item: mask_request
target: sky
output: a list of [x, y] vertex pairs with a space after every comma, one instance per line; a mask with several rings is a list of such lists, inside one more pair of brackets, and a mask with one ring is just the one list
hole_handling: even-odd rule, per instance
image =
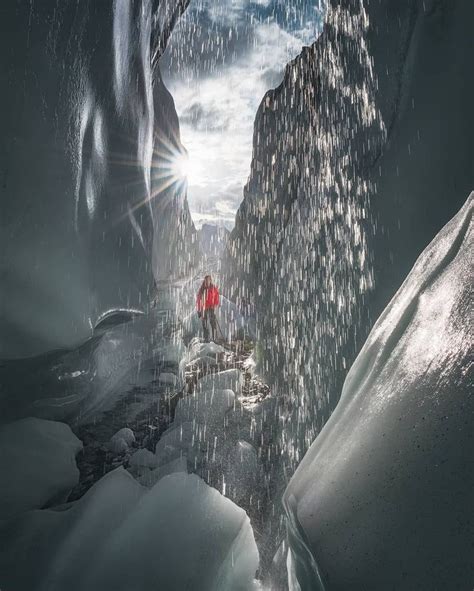
[[181, 126], [181, 140], [189, 155], [182, 167], [188, 179], [188, 199], [193, 219], [197, 228], [206, 222], [233, 227], [236, 212], [243, 198], [243, 188], [249, 175], [252, 149], [254, 119], [259, 105], [266, 91], [277, 86], [282, 80], [285, 65], [300, 53], [302, 46], [313, 43], [321, 29], [322, 0], [191, 0], [191, 5], [175, 29], [161, 65], [164, 80], [174, 98]]

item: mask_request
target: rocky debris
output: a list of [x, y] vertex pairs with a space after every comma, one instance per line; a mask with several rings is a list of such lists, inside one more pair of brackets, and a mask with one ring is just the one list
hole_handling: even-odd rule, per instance
[[[77, 462], [80, 472], [80, 481], [69, 496], [69, 501], [80, 499], [103, 475], [121, 466], [125, 468], [144, 486], [152, 486], [164, 476], [177, 472], [192, 472], [243, 508], [249, 515], [260, 550], [262, 565], [270, 562], [281, 537], [281, 524], [272, 525], [271, 542], [265, 525], [273, 511], [274, 484], [271, 477], [273, 460], [281, 454], [273, 425], [275, 401], [268, 386], [254, 372], [253, 353], [255, 344], [249, 340], [226, 343], [201, 343], [196, 340], [188, 345], [188, 354], [178, 363], [161, 366], [154, 380], [146, 386], [136, 386], [110, 410], [101, 414], [99, 420], [77, 428], [76, 433], [84, 444], [83, 452], [78, 455]], [[194, 408], [200, 395], [223, 396], [233, 402], [220, 418], [213, 412]], [[135, 438], [122, 448], [113, 450], [106, 444], [125, 428], [132, 430]], [[183, 387], [177, 388], [159, 378], [164, 374], [181, 376]], [[208, 429], [217, 429], [217, 440], [210, 442]]]
[[113, 435], [107, 445], [107, 448], [112, 452], [118, 454], [127, 452], [129, 448], [135, 441], [135, 436], [133, 432], [130, 428], [123, 428]]
[[[145, 386], [134, 386], [128, 395], [119, 400], [113, 409], [103, 412], [95, 422], [79, 426], [74, 430], [85, 446], [77, 458], [77, 463], [80, 473], [80, 480], [69, 496], [69, 502], [78, 499], [96, 482], [105, 474], [119, 466], [123, 466], [138, 475], [142, 473], [138, 468], [141, 462], [152, 455], [158, 442], [173, 423], [179, 402], [193, 393], [199, 381], [215, 373], [238, 369], [242, 371], [242, 384], [239, 402], [244, 408], [253, 409], [270, 395], [270, 388], [252, 373], [252, 365], [248, 363], [253, 351], [253, 343], [249, 341], [237, 341], [223, 344], [209, 343], [197, 343], [197, 348], [191, 352], [197, 354], [197, 358], [189, 360], [182, 368], [184, 386], [179, 389], [173, 388], [169, 376], [177, 380], [178, 368], [175, 363], [160, 367], [161, 371], [151, 383]], [[255, 437], [255, 421], [252, 417], [249, 421], [249, 434]], [[221, 489], [216, 472], [216, 478], [205, 478], [206, 481]]]
[[270, 394], [270, 388], [260, 377], [253, 375], [250, 371], [246, 371], [244, 375], [244, 384], [242, 388], [242, 394], [241, 401], [245, 408], [251, 408], [258, 404], [262, 403]]
[[[145, 386], [134, 386], [126, 396], [118, 400], [114, 408], [103, 413], [92, 423], [76, 427], [76, 433], [84, 444], [84, 450], [76, 457], [81, 479], [67, 500], [72, 501], [79, 499], [104, 475], [119, 467], [125, 468], [144, 486], [153, 486], [163, 477], [176, 472], [194, 473], [245, 510], [250, 518], [260, 552], [262, 566], [269, 565], [283, 536], [283, 527], [272, 500], [275, 496], [275, 485], [272, 475], [274, 459], [282, 455], [274, 425], [274, 418], [277, 411], [277, 399], [271, 396], [270, 388], [255, 374], [253, 361], [254, 343], [247, 340], [228, 343], [201, 343], [197, 339], [188, 345], [188, 353], [178, 362], [165, 364], [157, 368], [154, 380]], [[227, 388], [216, 388], [212, 375], [237, 370], [233, 385], [238, 387], [233, 405], [222, 417], [222, 426], [217, 422], [204, 420], [198, 416], [186, 418], [181, 412], [192, 411], [192, 399], [198, 389], [218, 395]], [[127, 449], [112, 451], [106, 445], [114, 435], [125, 427], [133, 430], [135, 440], [129, 443]], [[204, 442], [208, 428], [214, 429], [216, 424], [220, 433], [213, 462], [211, 444], [208, 457], [200, 445]], [[160, 372], [180, 376], [182, 387], [178, 388], [160, 381]], [[176, 412], [180, 430], [173, 429]], [[159, 459], [154, 452], [157, 446], [161, 453]], [[159, 445], [165, 433], [168, 441]]]
[[[79, 453], [76, 460], [80, 473], [80, 479], [78, 484], [71, 493], [69, 500], [73, 501], [83, 496], [88, 489], [103, 476], [120, 465], [128, 467], [130, 458], [140, 449], [152, 449], [159, 433], [165, 432], [169, 425], [169, 417], [163, 413], [161, 399], [166, 396], [166, 391], [156, 378], [148, 386], [136, 386], [132, 388], [128, 395], [119, 400], [113, 409], [104, 412], [93, 422], [75, 427], [75, 433], [83, 443], [83, 451]], [[115, 451], [110, 449], [107, 445], [111, 438], [125, 426], [133, 431], [135, 439], [124, 449]]]

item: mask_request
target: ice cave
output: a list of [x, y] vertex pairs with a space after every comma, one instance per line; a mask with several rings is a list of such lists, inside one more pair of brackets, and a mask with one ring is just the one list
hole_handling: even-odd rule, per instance
[[474, 207], [474, 2], [470, 0], [3, 0], [1, 4], [0, 324], [0, 591], [467, 591], [474, 589], [473, 211]]

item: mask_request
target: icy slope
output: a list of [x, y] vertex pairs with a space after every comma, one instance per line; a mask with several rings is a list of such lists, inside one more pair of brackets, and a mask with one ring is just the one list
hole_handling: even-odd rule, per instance
[[291, 533], [297, 573], [302, 590], [315, 589], [310, 555], [302, 550], [306, 545], [318, 565], [328, 589], [471, 589], [474, 583], [473, 516], [474, 512], [472, 459], [474, 424], [474, 403], [472, 388], [472, 337], [473, 233], [472, 216], [474, 201], [473, 192], [462, 209], [423, 252], [409, 275], [376, 324], [347, 377], [339, 404], [328, 422], [307, 453], [290, 482], [283, 499], [294, 524]]
[[150, 490], [141, 486], [124, 469], [118, 469], [101, 479], [82, 499], [63, 511], [34, 511], [0, 528], [0, 537], [9, 539], [9, 545], [0, 557], [0, 586], [21, 591], [43, 590], [54, 591], [120, 591], [161, 589], [165, 591], [250, 591], [255, 588], [254, 577], [258, 564], [258, 554], [249, 520], [244, 511], [195, 476], [181, 473], [164, 477]]

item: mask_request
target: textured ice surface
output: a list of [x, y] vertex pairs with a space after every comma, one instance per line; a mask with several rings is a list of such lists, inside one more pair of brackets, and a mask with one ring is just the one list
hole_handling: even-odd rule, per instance
[[46, 589], [50, 591], [123, 591], [147, 589], [161, 589], [168, 591], [249, 591], [254, 589], [254, 578], [259, 558], [249, 520], [244, 511], [196, 476], [180, 473], [164, 477], [151, 489], [144, 488], [121, 468], [103, 478], [67, 511], [58, 512], [46, 510], [26, 513], [23, 518], [3, 526], [1, 534], [9, 539], [8, 547], [0, 557], [0, 586], [17, 590]]
[[79, 481], [79, 472], [76, 465], [75, 456], [82, 448], [82, 444], [66, 424], [33, 418], [26, 418], [0, 427], [0, 471], [2, 482], [0, 488], [0, 520], [30, 509], [39, 508], [53, 500], [60, 502], [65, 499], [70, 491]]
[[129, 447], [127, 443], [123, 438], [117, 437], [113, 437], [107, 444], [106, 446], [108, 450], [115, 454], [122, 454], [128, 451]]
[[[198, 337], [194, 337], [188, 344], [186, 352], [182, 357], [179, 366], [179, 371], [180, 379], [183, 380], [186, 369], [189, 364], [198, 364], [201, 366], [210, 368], [216, 365], [220, 355], [225, 354], [225, 349], [224, 347], [213, 342], [207, 343], [201, 342]], [[195, 332], [198, 333], [200, 329], [198, 327]]]
[[177, 472], [182, 472], [187, 473], [187, 461], [185, 457], [182, 457], [151, 470], [146, 470], [137, 480], [144, 486], [152, 487], [163, 477]]
[[163, 384], [172, 386], [176, 386], [177, 384], [177, 378], [175, 374], [166, 372], [160, 374], [158, 380], [160, 384]]
[[199, 350], [199, 354], [202, 356], [214, 356], [225, 352], [225, 351], [224, 347], [213, 342], [209, 342], [211, 343], [201, 343], [201, 346]]
[[223, 389], [232, 389], [238, 397], [241, 393], [243, 382], [243, 375], [241, 371], [237, 369], [230, 369], [225, 371], [214, 374], [209, 374], [198, 380], [196, 387], [196, 390]]
[[134, 316], [129, 322], [102, 327], [97, 335], [73, 351], [54, 353], [30, 360], [10, 362], [0, 369], [0, 377], [4, 386], [0, 395], [0, 420], [11, 420], [24, 416], [37, 416], [48, 419], [71, 421], [78, 418], [82, 422], [86, 422], [104, 410], [109, 410], [121, 396], [128, 392], [133, 385], [139, 384], [144, 386], [156, 379], [156, 368], [163, 364], [177, 364], [187, 350], [175, 329], [178, 317], [175, 302], [174, 309], [167, 308], [167, 302], [159, 303], [145, 315]]
[[158, 442], [155, 447], [155, 452], [159, 460], [159, 465], [178, 458], [182, 455], [182, 453], [192, 449], [194, 441], [194, 433], [195, 431], [193, 422], [189, 421], [181, 423], [173, 423], [171, 427], [164, 433]]
[[122, 439], [127, 443], [125, 444], [130, 445], [135, 442], [135, 436], [133, 430], [127, 427], [123, 427], [125, 428], [122, 428], [113, 435], [112, 438], [118, 438]]
[[130, 466], [147, 468], [150, 469], [156, 468], [158, 466], [158, 462], [156, 456], [150, 450], [143, 448], [138, 450], [130, 457], [129, 462]]
[[474, 400], [472, 394], [472, 343], [473, 237], [472, 216], [474, 197], [472, 193], [463, 208], [435, 238], [419, 258], [408, 277], [378, 320], [346, 379], [340, 401], [334, 413], [301, 462], [286, 491], [284, 500], [291, 516], [295, 570], [303, 590], [316, 588], [311, 567], [311, 555], [303, 549], [308, 547], [330, 589], [427, 589], [444, 588], [469, 589], [474, 585], [473, 516], [474, 510], [472, 457], [474, 426]]
[[246, 441], [238, 440], [230, 450], [226, 460], [226, 467], [225, 471], [227, 486], [236, 493], [236, 499], [244, 497], [248, 498], [253, 493], [257, 493], [258, 489], [257, 483], [259, 476], [259, 462], [255, 448], [251, 444]]
[[175, 414], [175, 423], [180, 423], [194, 420], [198, 422], [219, 423], [223, 424], [225, 413], [230, 409], [234, 407], [235, 401], [235, 396], [233, 391], [229, 389], [220, 389], [218, 390], [196, 390], [195, 393], [180, 400], [177, 406]]
[[108, 449], [114, 453], [118, 454], [126, 452], [129, 448], [131, 444], [135, 441], [135, 436], [133, 432], [130, 428], [122, 428], [113, 435], [110, 440], [107, 444]]
[[147, 364], [151, 366], [158, 365], [162, 363], [173, 364], [178, 363], [186, 350], [180, 338], [169, 333], [172, 325], [176, 320], [176, 310], [153, 309], [149, 314], [138, 317], [128, 324], [118, 326], [108, 331], [102, 338], [93, 355], [93, 362], [96, 369], [97, 377], [100, 381], [95, 401], [89, 401], [88, 408], [89, 412], [102, 405], [104, 397], [131, 373], [130, 380], [136, 379], [134, 373], [139, 374], [142, 368]]
[[[186, 354], [184, 358], [187, 363], [202, 356], [206, 356], [215, 357], [217, 355], [225, 352], [225, 348], [221, 345], [217, 344], [213, 342], [205, 343], [200, 341], [198, 337], [194, 337], [188, 345]], [[197, 317], [196, 313], [193, 314]]]

